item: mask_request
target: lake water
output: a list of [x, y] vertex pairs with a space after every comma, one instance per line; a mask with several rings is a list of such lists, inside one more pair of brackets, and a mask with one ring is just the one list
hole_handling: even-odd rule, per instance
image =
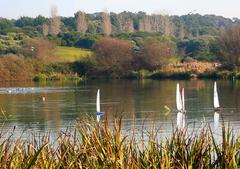
[[[158, 127], [162, 133], [170, 133], [172, 130], [172, 126], [176, 126], [176, 120], [177, 116], [175, 96], [177, 82], [179, 82], [181, 87], [185, 88], [186, 121], [186, 125], [190, 127], [200, 127], [203, 122], [213, 125], [214, 118], [213, 101], [213, 85], [214, 81], [208, 80], [192, 80], [186, 81], [164, 80], [160, 81], [150, 80], [144, 80], [140, 81], [134, 80], [101, 81], [95, 80], [94, 81], [78, 82], [54, 82], [36, 83], [32, 82], [10, 83], [0, 83], [0, 106], [3, 112], [0, 115], [1, 129], [4, 131], [9, 131], [15, 126], [17, 130], [33, 130], [41, 133], [50, 131], [53, 132], [61, 130], [73, 125], [79, 119], [89, 116], [95, 117], [96, 105], [95, 107], [97, 89], [101, 88], [101, 107], [102, 111], [107, 112], [110, 121], [114, 121], [114, 117], [123, 115], [123, 125], [124, 129], [130, 128], [133, 124], [140, 129], [143, 123], [146, 128], [151, 127], [153, 124]], [[220, 104], [222, 108], [220, 114], [220, 121], [230, 122], [235, 129], [240, 129], [240, 81], [217, 81]], [[45, 102], [40, 98], [45, 97]], [[167, 110], [169, 107], [170, 111]]]

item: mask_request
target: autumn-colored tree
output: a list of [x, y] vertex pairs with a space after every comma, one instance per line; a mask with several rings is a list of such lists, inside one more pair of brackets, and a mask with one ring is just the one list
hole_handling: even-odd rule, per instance
[[60, 33], [60, 27], [61, 23], [60, 18], [58, 15], [57, 7], [56, 6], [52, 6], [51, 9], [51, 14], [49, 29], [49, 33], [53, 35], [58, 35], [56, 34]]
[[174, 32], [174, 25], [170, 17], [171, 16], [163, 15], [155, 15], [155, 14], [150, 16], [148, 15], [143, 16], [143, 17], [140, 21], [139, 25], [139, 29], [140, 31], [149, 32], [161, 32], [168, 36], [172, 36]]
[[163, 16], [161, 15], [152, 15], [151, 18], [152, 31], [155, 32], [163, 32], [164, 26], [163, 20]]
[[132, 69], [132, 63], [133, 59], [132, 50], [132, 45], [128, 41], [122, 40], [118, 40], [110, 38], [103, 38], [95, 44], [94, 48], [95, 54], [94, 56], [97, 62], [97, 69], [104, 73], [105, 73], [114, 77], [120, 77], [128, 74]]
[[0, 76], [0, 80], [3, 81], [11, 81], [16, 80], [20, 81], [27, 80], [32, 80], [33, 77], [34, 67], [32, 63], [33, 62], [29, 62], [28, 59], [21, 56], [18, 56], [9, 54], [5, 57], [1, 57], [0, 60], [0, 72], [1, 70]]
[[47, 24], [43, 24], [42, 27], [42, 34], [45, 36], [47, 36], [49, 32], [49, 26]]
[[152, 32], [152, 29], [151, 16], [149, 16], [145, 15], [140, 21], [139, 26], [139, 31], [148, 32]]
[[112, 31], [112, 27], [111, 23], [110, 14], [106, 11], [105, 11], [101, 13], [101, 15], [102, 23], [101, 21], [103, 33], [107, 36], [108, 36], [110, 35]]
[[133, 32], [134, 30], [133, 23], [132, 19], [128, 17], [123, 15], [124, 14], [119, 14], [118, 16], [117, 14], [118, 25], [119, 23], [119, 28], [120, 32]]
[[167, 15], [163, 17], [164, 21], [164, 34], [168, 36], [172, 36], [174, 31], [174, 25], [170, 17], [171, 16], [167, 16]]
[[183, 40], [185, 36], [185, 31], [183, 22], [181, 20], [179, 30], [179, 36], [180, 40]]
[[175, 46], [167, 42], [162, 42], [157, 39], [151, 38], [149, 38], [145, 40], [144, 41], [141, 45], [139, 56], [138, 55], [137, 60], [139, 68], [142, 68], [150, 70], [154, 70], [159, 68], [164, 64], [168, 63], [169, 59], [175, 56]]
[[34, 39], [30, 39], [23, 42], [22, 49], [21, 53], [25, 56], [26, 56], [39, 59], [40, 61], [47, 62], [51, 61], [53, 58], [53, 50], [54, 50], [56, 45], [52, 42], [40, 38], [36, 38]]
[[77, 25], [76, 23], [77, 29], [77, 31], [83, 33], [85, 33], [86, 32], [88, 28], [85, 16], [85, 13], [80, 11], [79, 12], [78, 11], [76, 15], [77, 19], [76, 17]]
[[220, 50], [221, 55], [224, 57], [225, 61], [226, 61], [230, 64], [234, 65], [235, 66], [240, 66], [240, 26], [236, 26], [227, 29], [221, 32], [221, 34], [218, 41], [219, 42]]

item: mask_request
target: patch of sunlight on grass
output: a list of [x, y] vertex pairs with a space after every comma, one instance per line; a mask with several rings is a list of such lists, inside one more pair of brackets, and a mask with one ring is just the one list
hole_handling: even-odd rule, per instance
[[93, 52], [89, 50], [80, 48], [70, 47], [57, 46], [54, 52], [54, 53], [56, 56], [61, 58], [67, 61], [72, 62], [74, 61], [88, 58], [92, 56]]

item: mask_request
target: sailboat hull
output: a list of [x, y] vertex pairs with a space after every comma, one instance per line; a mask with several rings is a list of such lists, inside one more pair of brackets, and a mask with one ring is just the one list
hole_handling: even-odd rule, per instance
[[98, 116], [102, 116], [106, 113], [102, 112], [96, 112], [96, 115]]

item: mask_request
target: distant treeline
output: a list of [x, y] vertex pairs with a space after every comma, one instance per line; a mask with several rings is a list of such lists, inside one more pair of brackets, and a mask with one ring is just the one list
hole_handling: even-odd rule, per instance
[[240, 20], [237, 18], [231, 19], [222, 17], [222, 16], [209, 15], [191, 14], [179, 16], [173, 16], [157, 14], [148, 15], [144, 12], [133, 13], [124, 11], [124, 12], [118, 14], [113, 12], [109, 13], [107, 11], [90, 14], [79, 11], [72, 17], [60, 17], [57, 13], [57, 8], [51, 8], [51, 17], [47, 18], [40, 15], [34, 18], [25, 16], [21, 17], [18, 19], [12, 19], [0, 18], [0, 33], [3, 33], [15, 31], [27, 33], [32, 36], [36, 36], [40, 34], [46, 35], [51, 34], [55, 35], [61, 32], [71, 32], [75, 31], [83, 33], [96, 34], [115, 34], [137, 32], [137, 31], [146, 32], [157, 32], [168, 36], [170, 35], [180, 39], [191, 37], [196, 37], [202, 35], [217, 35], [221, 29], [237, 25], [240, 25]]
[[231, 19], [213, 15], [207, 15], [191, 14], [180, 16], [173, 16], [156, 14], [148, 15], [144, 12], [133, 13], [125, 11], [117, 14], [112, 12], [108, 13], [107, 11], [90, 14], [79, 11], [75, 13], [73, 17], [62, 17], [58, 16], [58, 12], [56, 7], [51, 7], [51, 17], [48, 18], [40, 15], [34, 18], [25, 16], [15, 19], [0, 18], [0, 54], [5, 54], [9, 53], [18, 54], [22, 44], [27, 38], [45, 37], [56, 42], [57, 45], [66, 46], [71, 46], [91, 49], [94, 43], [104, 36], [111, 36], [115, 38], [133, 41], [135, 44], [137, 50], [138, 46], [138, 42], [147, 37], [167, 38], [176, 44], [178, 56], [188, 57], [187, 56], [202, 60], [214, 60], [219, 57], [216, 55], [217, 47], [218, 47], [214, 42], [216, 38], [220, 35], [221, 31], [227, 28], [240, 25], [240, 20], [237, 18]]

